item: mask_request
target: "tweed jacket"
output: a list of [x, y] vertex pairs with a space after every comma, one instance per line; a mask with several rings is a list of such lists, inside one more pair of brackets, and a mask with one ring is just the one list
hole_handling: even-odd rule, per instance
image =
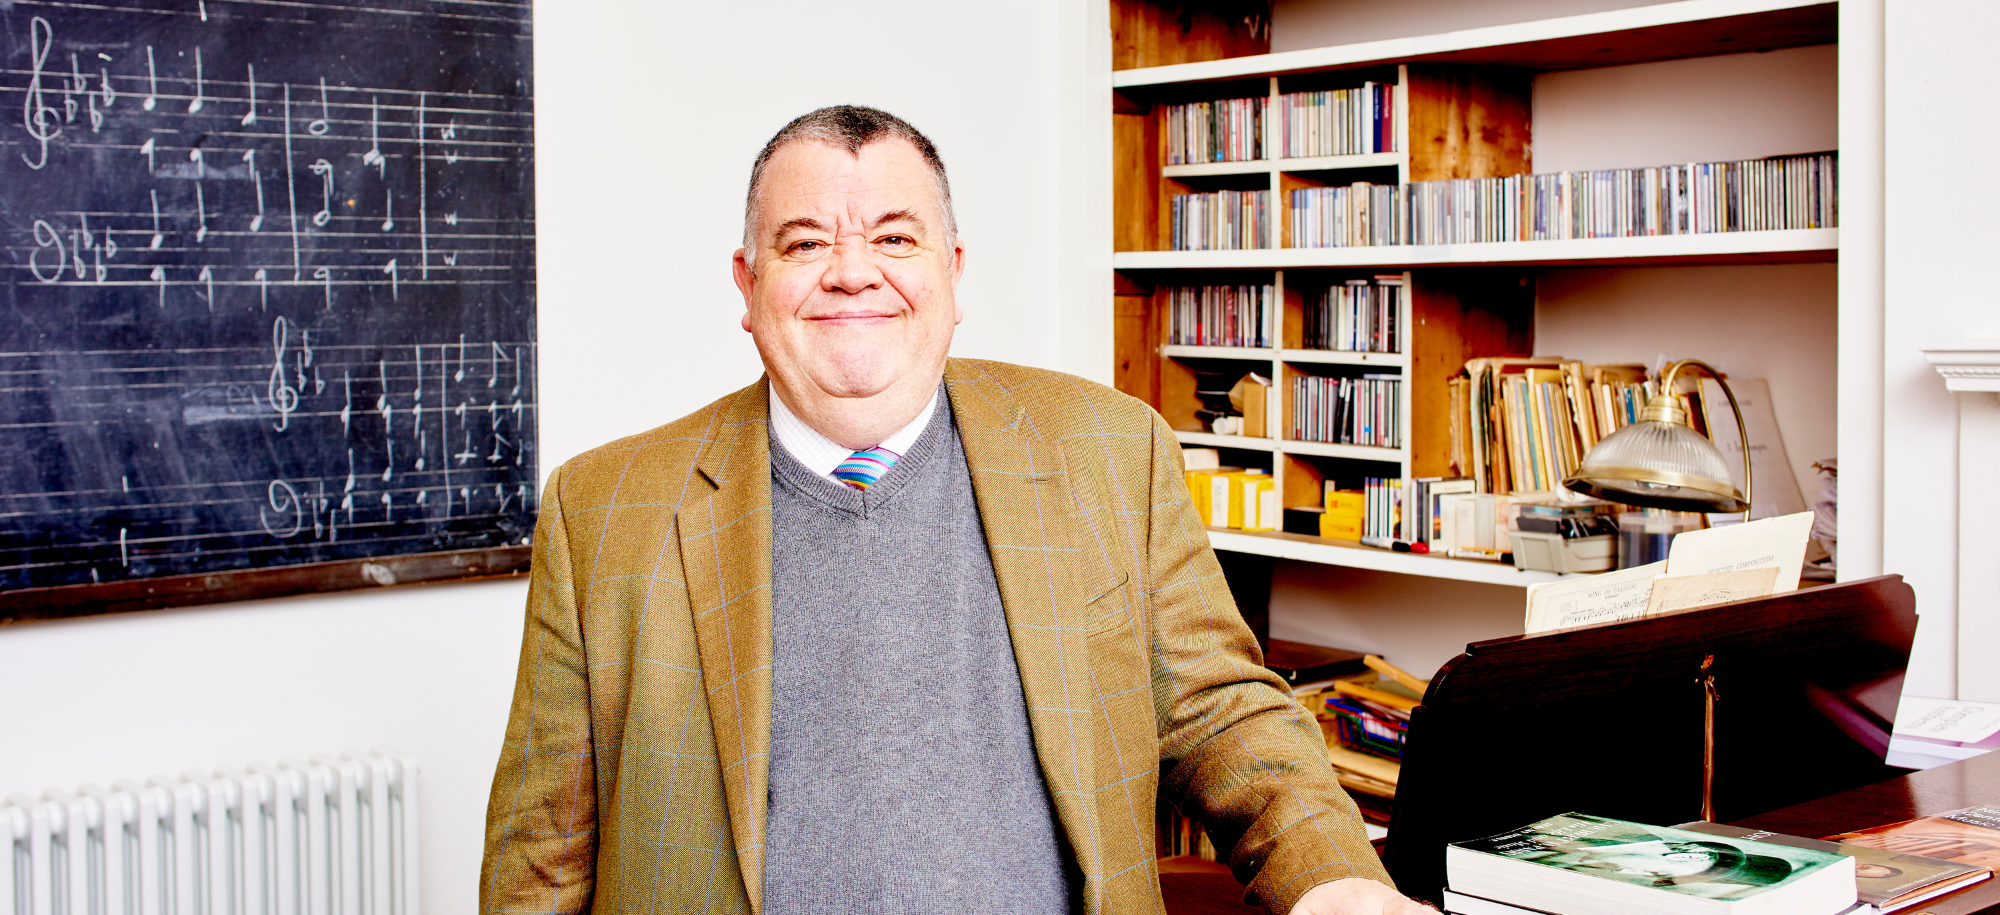
[[[1389, 882], [1328, 766], [1319, 728], [1262, 667], [1255, 641], [1236, 610], [1187, 494], [1178, 443], [1158, 416], [1137, 400], [1073, 376], [1002, 363], [950, 359], [945, 375], [1019, 670], [1037, 756], [1090, 913], [1161, 913], [1154, 839], [1156, 799], [1162, 795], [1210, 826], [1234, 873], [1266, 908], [1281, 915], [1312, 885], [1355, 875]], [[771, 501], [768, 383], [763, 379], [682, 419], [581, 455], [550, 474], [540, 511], [517, 689], [490, 799], [480, 894], [482, 913], [760, 913], [772, 698]]]

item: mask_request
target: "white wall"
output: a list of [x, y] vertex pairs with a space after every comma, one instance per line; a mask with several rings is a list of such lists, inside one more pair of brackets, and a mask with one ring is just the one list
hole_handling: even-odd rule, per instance
[[1838, 148], [1837, 46], [1826, 45], [1762, 52], [1538, 74], [1533, 83], [1532, 160], [1536, 172], [1636, 167], [1826, 151]]
[[[2000, 195], [2000, 121], [1981, 93], [2000, 79], [2000, 61], [1979, 38], [2000, 29], [2000, 7], [1987, 3], [1955, 2], [1886, 5], [1886, 234], [1882, 349], [1882, 560], [1885, 571], [1904, 574], [1915, 588], [1927, 621], [1955, 622], [1957, 571], [1957, 418], [1955, 402], [1918, 350], [1969, 340], [2000, 338], [2000, 304], [1996, 304], [1992, 266], [2000, 231], [1988, 211]], [[1922, 670], [1927, 695], [1952, 696], [1957, 684], [1952, 670]], [[1964, 659], [1969, 664], [1991, 663], [1984, 651]], [[2000, 694], [1961, 697], [2000, 702]], [[1923, 636], [1950, 640], [1954, 630]], [[1978, 557], [1990, 571], [1992, 557]]]
[[[749, 164], [757, 148], [788, 119], [825, 103], [877, 104], [910, 120], [936, 140], [949, 167], [970, 261], [960, 295], [967, 312], [955, 352], [1109, 375], [1109, 295], [1090, 291], [1108, 280], [1108, 226], [1068, 211], [1066, 199], [1108, 198], [1108, 155], [1090, 160], [1092, 117], [1109, 92], [1085, 93], [1089, 72], [1108, 82], [1108, 18], [1092, 5], [1037, 2], [883, 7], [774, 2], [697, 5], [623, 1], [536, 4], [542, 469], [595, 444], [667, 421], [754, 380], [760, 370], [748, 337], [736, 325], [742, 303], [728, 276]], [[383, 744], [414, 755], [423, 765], [423, 906], [432, 912], [468, 912], [474, 905], [485, 801], [511, 691], [525, 589], [520, 581], [422, 586], [0, 628], [0, 795]]]

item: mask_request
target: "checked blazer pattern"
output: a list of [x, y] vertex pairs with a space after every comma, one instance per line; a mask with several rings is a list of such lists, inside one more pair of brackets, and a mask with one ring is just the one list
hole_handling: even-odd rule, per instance
[[[1028, 706], [1034, 747], [1066, 840], [1083, 875], [1086, 913], [1161, 913], [1154, 855], [1155, 802], [1163, 796], [1210, 825], [1234, 872], [1267, 909], [1282, 914], [1312, 885], [1355, 875], [1389, 882], [1326, 762], [1320, 730], [1262, 666], [1188, 499], [1177, 440], [1155, 413], [1134, 399], [1073, 376], [1001, 363], [952, 359], [945, 369], [950, 408], [955, 412]], [[539, 521], [516, 695], [491, 795], [480, 894], [483, 913], [760, 913], [771, 705], [771, 516], [768, 384], [763, 379], [683, 419], [578, 456], [550, 474]]]

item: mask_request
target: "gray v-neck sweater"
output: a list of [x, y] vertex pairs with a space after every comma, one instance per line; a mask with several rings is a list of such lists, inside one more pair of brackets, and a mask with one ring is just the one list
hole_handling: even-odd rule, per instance
[[922, 434], [895, 466], [865, 493], [814, 473], [777, 445], [771, 448], [773, 557], [773, 701], [763, 910], [768, 914], [967, 912], [1053, 915], [1070, 911], [1073, 870], [1034, 751], [1021, 684], [966, 462], [948, 400], [942, 398]]

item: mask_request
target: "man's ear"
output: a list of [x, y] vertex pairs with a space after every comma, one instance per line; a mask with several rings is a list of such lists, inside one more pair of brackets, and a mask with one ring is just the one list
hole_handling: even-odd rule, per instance
[[746, 332], [750, 330], [750, 309], [755, 278], [747, 257], [747, 249], [739, 248], [732, 254], [732, 272], [735, 283], [743, 297], [745, 309], [741, 319], [742, 327]]
[[965, 263], [965, 248], [962, 238], [954, 238], [954, 242], [951, 255], [952, 261], [951, 274], [954, 290], [963, 274]]

